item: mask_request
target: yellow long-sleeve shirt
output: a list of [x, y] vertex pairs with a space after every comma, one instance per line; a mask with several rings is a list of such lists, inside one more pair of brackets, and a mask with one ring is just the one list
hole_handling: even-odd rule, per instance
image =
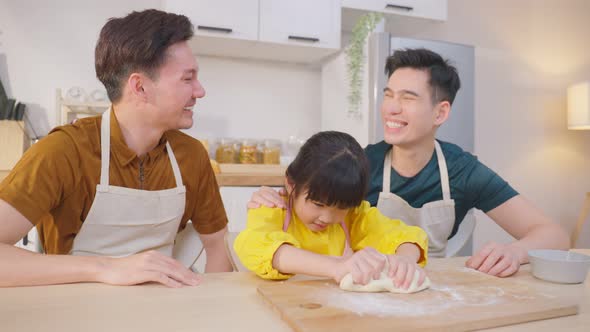
[[[340, 224], [329, 225], [326, 229], [320, 232], [311, 231], [305, 224], [301, 222], [293, 211], [290, 224], [286, 232], [283, 231], [283, 221], [287, 210], [280, 208], [261, 207], [256, 209], [249, 209], [246, 229], [239, 234], [234, 243], [234, 249], [243, 265], [264, 279], [288, 279], [293, 275], [281, 273], [272, 267], [272, 260], [275, 252], [283, 244], [287, 243], [299, 248], [322, 255], [341, 256], [344, 250], [346, 241], [345, 234]], [[354, 252], [370, 246], [384, 254], [393, 254], [402, 243], [410, 242], [416, 244], [421, 249], [421, 257], [418, 263], [423, 267], [427, 262], [427, 235], [421, 228], [404, 224], [401, 220], [391, 219], [381, 214], [377, 208], [370, 206], [369, 202], [363, 201], [359, 207], [351, 209], [344, 220], [350, 232], [351, 246]]]

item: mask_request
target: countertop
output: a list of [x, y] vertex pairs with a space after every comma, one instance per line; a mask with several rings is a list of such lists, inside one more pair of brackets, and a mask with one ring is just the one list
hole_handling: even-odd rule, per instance
[[[172, 289], [154, 284], [127, 287], [90, 283], [50, 286], [10, 288], [0, 289], [0, 326], [2, 331], [58, 331], [62, 332], [95, 331], [176, 331], [291, 331], [288, 326], [263, 300], [257, 293], [256, 287], [261, 284], [273, 282], [263, 280], [247, 272], [204, 274], [204, 282], [200, 286]], [[581, 300], [579, 314], [570, 316], [492, 329], [496, 331], [581, 331], [590, 326], [590, 285], [587, 279], [585, 284], [563, 286], [555, 283], [554, 291], [561, 295], [579, 296]], [[432, 259], [430, 264], [462, 267], [466, 257], [442, 259]], [[525, 265], [513, 278], [526, 283], [541, 282], [530, 274], [529, 266]]]

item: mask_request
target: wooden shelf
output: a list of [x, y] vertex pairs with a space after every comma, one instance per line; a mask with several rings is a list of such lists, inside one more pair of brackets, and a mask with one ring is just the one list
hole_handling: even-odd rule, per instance
[[282, 175], [267, 174], [269, 175], [262, 174], [240, 173], [232, 173], [230, 174], [216, 174], [217, 181], [219, 186], [283, 186], [285, 177]]
[[110, 102], [95, 102], [97, 101], [82, 102], [64, 99], [62, 95], [61, 89], [56, 89], [56, 114], [57, 116], [56, 121], [57, 125], [62, 125], [70, 123], [77, 118], [88, 116], [95, 116], [101, 114], [111, 106]]
[[252, 165], [242, 164], [219, 164], [220, 172], [216, 176], [219, 186], [284, 186], [285, 173], [286, 167], [279, 165], [262, 165], [256, 164]]

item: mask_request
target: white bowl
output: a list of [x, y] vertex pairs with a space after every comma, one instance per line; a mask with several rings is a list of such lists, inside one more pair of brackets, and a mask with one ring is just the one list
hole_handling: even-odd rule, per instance
[[580, 283], [585, 281], [590, 265], [590, 256], [570, 251], [556, 250], [530, 250], [528, 253], [529, 259], [532, 266], [532, 274], [536, 277], [548, 281], [559, 283]]

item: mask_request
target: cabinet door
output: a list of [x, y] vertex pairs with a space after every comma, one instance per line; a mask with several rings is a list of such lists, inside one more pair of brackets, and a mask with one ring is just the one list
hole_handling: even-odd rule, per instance
[[314, 47], [333, 48], [340, 48], [341, 12], [340, 0], [260, 0], [260, 40], [286, 44], [306, 45]]
[[447, 0], [342, 0], [342, 7], [349, 8], [380, 12], [387, 14], [392, 14], [439, 20], [443, 21], [447, 19]]
[[258, 39], [258, 0], [194, 0], [190, 1], [184, 0], [164, 0], [164, 8], [166, 11], [184, 15], [188, 17], [194, 26], [196, 35], [233, 38], [235, 39], [254, 40]]

